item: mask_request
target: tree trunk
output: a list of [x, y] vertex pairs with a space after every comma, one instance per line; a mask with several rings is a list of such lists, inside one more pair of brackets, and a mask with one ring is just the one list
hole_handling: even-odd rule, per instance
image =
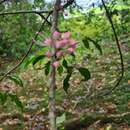
[[[49, 87], [49, 118], [50, 126], [50, 130], [54, 130], [58, 129], [56, 127], [56, 118], [55, 109], [56, 111], [55, 106], [55, 97], [56, 81], [56, 70], [54, 66], [53, 67], [52, 63], [56, 61], [55, 55], [54, 55], [51, 60], [51, 68]], [[53, 13], [52, 20], [52, 27], [51, 32], [53, 35], [53, 32], [57, 30], [58, 18], [58, 7], [60, 6], [61, 0], [55, 0]], [[55, 53], [55, 48], [56, 47], [52, 46], [52, 53]], [[53, 41], [53, 36], [52, 39]]]

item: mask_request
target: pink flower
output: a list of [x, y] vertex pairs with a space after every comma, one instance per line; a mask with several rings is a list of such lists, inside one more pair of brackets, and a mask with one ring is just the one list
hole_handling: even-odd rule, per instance
[[53, 34], [53, 38], [55, 39], [59, 39], [61, 37], [61, 33], [57, 31], [56, 30]]
[[71, 44], [71, 48], [75, 49], [76, 48], [76, 44], [72, 45]]
[[55, 44], [55, 48], [59, 49], [60, 47], [61, 49], [62, 45], [61, 41], [57, 41]]
[[52, 43], [52, 39], [50, 38], [46, 38], [48, 39], [45, 39], [44, 43], [47, 45], [51, 45]]
[[70, 54], [74, 53], [75, 49], [73, 48], [69, 48], [68, 47], [67, 52]]
[[59, 66], [60, 62], [58, 61], [54, 61], [56, 62], [53, 62], [52, 66], [53, 64], [53, 67], [57, 68]]
[[70, 32], [67, 32], [63, 33], [62, 37], [63, 35], [63, 39], [69, 39], [71, 37], [71, 33]]
[[58, 51], [56, 54], [57, 58], [61, 58], [64, 54], [63, 51]]
[[78, 43], [74, 40], [72, 38], [69, 42], [70, 46], [71, 44], [72, 46], [77, 44]]
[[57, 49], [62, 48], [65, 46], [65, 41], [63, 40], [59, 41], [58, 40], [55, 44], [55, 46]]
[[49, 58], [53, 56], [52, 52], [48, 51], [48, 53], [47, 51], [45, 55]]
[[64, 43], [64, 46], [68, 44], [69, 42], [69, 40], [65, 39], [63, 39], [62, 42], [63, 45]]

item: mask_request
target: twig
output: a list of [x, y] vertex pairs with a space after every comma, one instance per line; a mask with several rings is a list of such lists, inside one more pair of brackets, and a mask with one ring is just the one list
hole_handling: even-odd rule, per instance
[[122, 80], [124, 75], [124, 64], [123, 57], [121, 49], [118, 38], [114, 25], [110, 14], [108, 10], [106, 5], [105, 4], [104, 0], [102, 0], [102, 3], [105, 9], [106, 13], [107, 16], [112, 28], [115, 38], [119, 53], [121, 62], [121, 75], [117, 81], [116, 85], [108, 92], [104, 95], [106, 95], [109, 94], [116, 89]]
[[83, 6], [82, 8], [80, 5], [79, 6], [75, 0], [74, 2], [75, 6], [80, 9], [83, 10]]
[[51, 27], [51, 22], [48, 21], [48, 19], [46, 19], [44, 15], [40, 13], [35, 13], [38, 14], [40, 17], [41, 15], [42, 20], [43, 18]]
[[29, 14], [33, 13], [37, 14], [42, 13], [50, 13], [52, 11], [39, 10], [40, 11], [32, 10], [21, 10], [21, 11], [7, 12], [2, 12], [1, 11], [0, 16], [3, 15], [1, 16], [6, 15], [11, 15], [24, 14], [28, 13]]
[[51, 13], [49, 11], [41, 10], [38, 11], [34, 10], [24, 10], [22, 11], [8, 12], [4, 12], [0, 13], [0, 16], [9, 15], [13, 15], [22, 14], [26, 14], [27, 13], [28, 14], [33, 13], [38, 15], [43, 19], [50, 25], [52, 24], [45, 18], [46, 17], [41, 14], [44, 13]]
[[[14, 15], [21, 14], [32, 13], [39, 14], [37, 15], [44, 13], [49, 13], [51, 15], [53, 12], [53, 10], [48, 11], [44, 10], [37, 10], [39, 11], [35, 10], [21, 10], [21, 11], [7, 12], [2, 12], [1, 11], [0, 16], [7, 15]], [[69, 0], [65, 5], [64, 3], [63, 9], [66, 8], [71, 5], [74, 1], [75, 0]], [[59, 11], [60, 9], [61, 8], [56, 9]], [[5, 0], [3, 0], [3, 1], [4, 1]]]
[[68, 2], [62, 7], [65, 8], [66, 8], [74, 3], [75, 0], [68, 0]]
[[[30, 52], [34, 43], [34, 41], [35, 40], [36, 40], [39, 34], [40, 31], [41, 33], [42, 28], [46, 22], [46, 20], [43, 20], [42, 25], [41, 25], [39, 30], [38, 33], [37, 32], [34, 38], [34, 40], [33, 40], [31, 40], [31, 43], [28, 50], [21, 60], [20, 60], [18, 64], [16, 64], [13, 68], [3, 75], [3, 76], [0, 80], [0, 82], [11, 73], [17, 69], [23, 62], [26, 58]], [[46, 18], [47, 20], [50, 15], [50, 12]]]

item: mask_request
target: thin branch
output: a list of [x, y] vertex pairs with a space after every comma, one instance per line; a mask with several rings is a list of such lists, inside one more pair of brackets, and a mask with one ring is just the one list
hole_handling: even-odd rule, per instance
[[65, 8], [66, 8], [74, 3], [75, 0], [68, 0], [68, 2], [62, 7]]
[[[24, 10], [20, 11], [8, 12], [2, 12], [1, 11], [0, 16], [7, 15], [12, 15], [23, 14], [30, 13], [28, 14], [32, 13], [39, 14], [45, 13], [49, 13], [51, 15], [53, 12], [53, 10], [48, 11], [44, 10], [37, 10], [39, 11], [35, 10]], [[74, 1], [75, 0], [70, 0], [65, 4], [64, 4], [63, 8], [66, 8], [71, 5]], [[59, 8], [58, 10], [60, 10]]]
[[[34, 41], [35, 40], [36, 40], [39, 34], [39, 31], [40, 33], [42, 29], [46, 22], [46, 20], [43, 20], [42, 25], [41, 25], [39, 30], [38, 33], [37, 32], [34, 38], [34, 40], [33, 40], [31, 40], [31, 43], [28, 49], [28, 50], [21, 60], [20, 60], [18, 64], [16, 64], [13, 68], [3, 75], [3, 76], [0, 80], [0, 82], [5, 78], [11, 73], [17, 69], [23, 62], [26, 58], [30, 52], [34, 43]], [[50, 15], [50, 12], [46, 18], [47, 20]]]
[[0, 13], [0, 16], [7, 15], [11, 15], [24, 14], [28, 13], [29, 14], [33, 13], [37, 14], [42, 13], [50, 13], [52, 11], [39, 10], [40, 11], [32, 10], [23, 10], [19, 11], [9, 12], [4, 12]]
[[50, 25], [52, 24], [45, 18], [46, 17], [41, 14], [44, 13], [51, 13], [49, 11], [41, 10], [37, 11], [33, 10], [24, 10], [22, 11], [8, 12], [6, 12], [0, 13], [0, 16], [9, 15], [13, 15], [22, 14], [26, 14], [27, 13], [28, 14], [33, 13], [38, 15], [43, 19]]
[[75, 0], [74, 2], [75, 6], [79, 9], [83, 10], [83, 6], [82, 8], [80, 5], [79, 6]]
[[44, 13], [51, 13], [49, 11], [41, 10], [38, 11], [34, 10], [24, 10], [22, 11], [8, 12], [4, 12], [0, 13], [0, 16], [8, 15], [12, 15], [23, 14], [27, 14], [25, 13], [29, 14], [34, 13], [38, 15], [43, 19], [50, 25], [52, 24], [45, 18], [46, 17], [41, 14]]
[[42, 20], [43, 18], [51, 27], [51, 22], [48, 21], [48, 19], [46, 19], [44, 15], [40, 13], [36, 13], [40, 16], [41, 16]]
[[118, 80], [115, 86], [107, 93], [105, 95], [109, 94], [116, 89], [122, 80], [124, 75], [124, 64], [122, 51], [120, 46], [118, 38], [115, 27], [114, 26], [111, 16], [108, 9], [107, 10], [107, 6], [105, 4], [104, 0], [102, 0], [102, 3], [105, 9], [106, 13], [107, 16], [112, 28], [115, 38], [119, 53], [121, 62], [121, 75]]

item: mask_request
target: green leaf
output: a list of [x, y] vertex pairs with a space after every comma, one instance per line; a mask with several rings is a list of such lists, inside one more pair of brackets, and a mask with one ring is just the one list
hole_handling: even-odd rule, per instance
[[63, 88], [66, 93], [67, 93], [68, 89], [70, 85], [69, 82], [71, 76], [72, 75], [68, 74], [67, 75], [63, 82]]
[[84, 81], [89, 80], [91, 77], [91, 75], [88, 69], [84, 68], [80, 67], [82, 68], [78, 68], [78, 69], [80, 73], [84, 78]]
[[70, 65], [67, 69], [67, 73], [69, 74], [72, 73], [73, 69], [72, 65], [71, 67]]
[[62, 62], [63, 67], [68, 68], [68, 64], [66, 60], [64, 58]]
[[88, 50], [90, 48], [89, 43], [87, 38], [85, 38], [82, 40], [84, 45]]
[[85, 47], [89, 49], [90, 47], [89, 41], [90, 42], [92, 42], [96, 48], [97, 49], [99, 50], [100, 54], [102, 54], [102, 50], [100, 44], [99, 46], [98, 41], [94, 41], [94, 40], [88, 37], [86, 37], [82, 40], [83, 42]]
[[66, 118], [65, 112], [64, 114], [63, 114], [60, 116], [56, 118], [56, 125], [59, 125], [65, 122]]
[[32, 63], [32, 62], [35, 58], [35, 56], [33, 56], [31, 57], [26, 60], [25, 61], [23, 66], [24, 68], [28, 67], [28, 65]]
[[23, 87], [23, 82], [18, 76], [14, 75], [9, 75], [8, 78], [17, 84], [21, 87]]
[[45, 75], [47, 76], [49, 74], [50, 70], [50, 66], [51, 62], [49, 60], [45, 65]]
[[15, 102], [16, 106], [20, 108], [21, 108], [22, 111], [23, 109], [23, 104], [22, 103], [17, 96], [18, 95], [12, 94], [8, 94], [12, 101]]
[[57, 70], [60, 76], [63, 72], [63, 67], [61, 66], [60, 65], [57, 69]]
[[73, 54], [69, 54], [72, 56], [72, 60], [75, 61], [76, 56], [74, 55], [76, 54], [71, 53]]
[[69, 83], [73, 70], [73, 68], [72, 67], [68, 67], [67, 70], [67, 74], [63, 82], [63, 88], [66, 93], [67, 93], [68, 89], [70, 85]]
[[98, 50], [99, 50], [100, 54], [102, 54], [102, 50], [100, 44], [99, 46], [98, 41], [94, 41], [94, 40], [88, 37], [86, 37], [89, 41], [93, 43]]
[[95, 46], [100, 52], [100, 54], [102, 54], [102, 50], [100, 45], [96, 42], [93, 42], [93, 43]]
[[3, 106], [7, 100], [8, 95], [6, 94], [8, 93], [1, 93], [0, 91], [0, 101]]
[[33, 61], [32, 62], [33, 66], [34, 65], [41, 60], [45, 58], [45, 55], [40, 55], [36, 57], [35, 57]]

